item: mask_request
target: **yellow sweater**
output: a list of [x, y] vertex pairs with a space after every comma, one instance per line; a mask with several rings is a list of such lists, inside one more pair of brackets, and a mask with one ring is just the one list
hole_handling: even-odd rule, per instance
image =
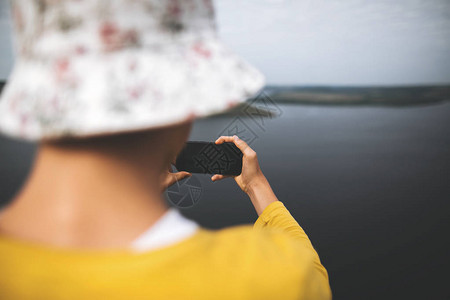
[[253, 226], [239, 226], [217, 231], [201, 229], [195, 235], [177, 244], [156, 250], [139, 253], [128, 251], [87, 251], [63, 249], [33, 244], [0, 236], [0, 299], [40, 299], [44, 300], [63, 299], [210, 299], [278, 299], [282, 300], [295, 299], [331, 299], [331, 294], [327, 273], [305, 233], [281, 202], [274, 202], [267, 207]]

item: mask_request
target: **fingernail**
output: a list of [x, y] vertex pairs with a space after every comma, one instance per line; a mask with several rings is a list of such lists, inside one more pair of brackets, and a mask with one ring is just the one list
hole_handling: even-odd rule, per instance
[[235, 135], [232, 137], [236, 140], [238, 140], [239, 139], [237, 135]]

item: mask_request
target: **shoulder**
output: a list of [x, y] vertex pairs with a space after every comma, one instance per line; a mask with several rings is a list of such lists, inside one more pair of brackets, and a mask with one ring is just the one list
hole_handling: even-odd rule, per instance
[[257, 256], [264, 256], [269, 259], [272, 258], [276, 260], [297, 258], [302, 257], [306, 259], [311, 258], [308, 249], [288, 234], [279, 229], [273, 228], [255, 229], [250, 225], [240, 225], [218, 230], [210, 230], [202, 228], [201, 230], [211, 244], [210, 246], [215, 248], [226, 249], [228, 253], [243, 253], [241, 252], [251, 253]]
[[286, 295], [285, 299], [290, 299], [285, 293], [291, 293], [293, 297], [299, 294], [303, 287], [302, 282], [306, 280], [313, 264], [313, 255], [297, 241], [282, 232], [270, 229], [256, 230], [249, 226], [237, 226], [221, 230], [211, 230], [201, 229], [204, 236], [201, 250], [211, 267], [234, 275], [241, 283], [245, 283], [251, 286], [257, 286], [263, 297], [269, 293], [282, 293], [278, 295]]

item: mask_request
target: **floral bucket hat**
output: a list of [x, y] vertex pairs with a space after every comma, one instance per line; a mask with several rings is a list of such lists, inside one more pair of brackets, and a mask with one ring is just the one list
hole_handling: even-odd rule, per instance
[[91, 136], [166, 126], [194, 118], [222, 112], [256, 94], [264, 86], [264, 78], [262, 74], [228, 49], [217, 37], [213, 5], [209, 0], [14, 0], [11, 2], [16, 48], [16, 63], [1, 96], [0, 103], [0, 131], [7, 135], [28, 140], [36, 140]]

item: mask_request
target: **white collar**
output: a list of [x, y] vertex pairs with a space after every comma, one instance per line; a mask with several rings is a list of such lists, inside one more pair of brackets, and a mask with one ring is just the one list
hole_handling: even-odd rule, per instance
[[170, 208], [159, 220], [132, 242], [131, 247], [133, 250], [140, 251], [146, 251], [171, 245], [186, 239], [194, 234], [199, 227], [197, 223], [184, 217], [176, 208]]

